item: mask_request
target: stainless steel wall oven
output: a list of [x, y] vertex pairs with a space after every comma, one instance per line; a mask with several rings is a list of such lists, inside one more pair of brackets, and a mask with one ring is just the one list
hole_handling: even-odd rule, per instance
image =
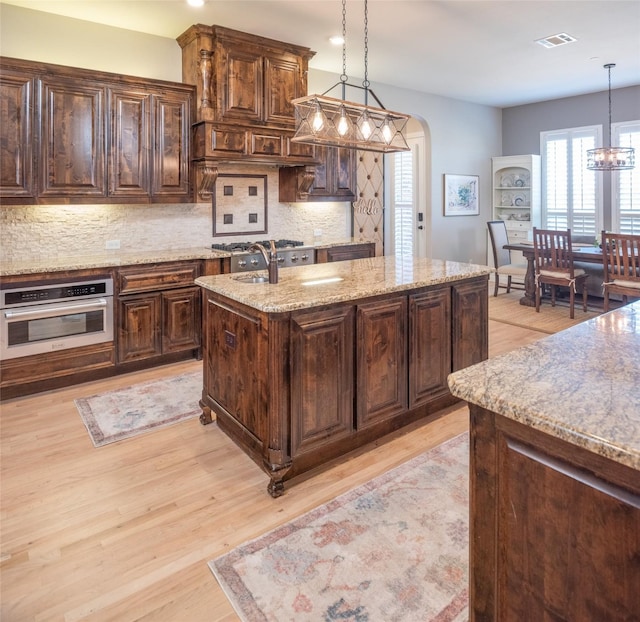
[[8, 359], [112, 341], [114, 337], [113, 281], [110, 277], [62, 284], [46, 284], [1, 290], [0, 319], [0, 358]]

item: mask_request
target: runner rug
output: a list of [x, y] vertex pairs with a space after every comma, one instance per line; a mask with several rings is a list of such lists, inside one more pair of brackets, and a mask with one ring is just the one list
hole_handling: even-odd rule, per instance
[[136, 384], [126, 388], [74, 400], [75, 404], [95, 446], [98, 447], [197, 416], [201, 413], [199, 402], [202, 392], [202, 371], [196, 371], [160, 380]]
[[556, 333], [598, 316], [603, 311], [590, 306], [585, 314], [582, 308], [582, 298], [575, 303], [573, 321], [569, 316], [568, 302], [563, 300], [557, 302], [555, 307], [551, 307], [550, 301], [545, 299], [541, 305], [540, 312], [536, 312], [535, 307], [520, 306], [519, 301], [523, 294], [519, 292], [501, 293], [496, 297], [489, 295], [489, 319], [516, 326], [549, 334]]
[[393, 622], [459, 622], [468, 620], [468, 437], [465, 433], [278, 528], [209, 562], [210, 568], [243, 621], [300, 622], [310, 621]]

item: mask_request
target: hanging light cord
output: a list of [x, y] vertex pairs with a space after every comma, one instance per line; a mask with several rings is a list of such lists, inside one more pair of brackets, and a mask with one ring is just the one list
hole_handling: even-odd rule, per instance
[[342, 73], [340, 77], [340, 81], [342, 84], [342, 99], [345, 99], [346, 84], [348, 79], [346, 72], [346, 0], [342, 0], [342, 36], [343, 40], [342, 49]]
[[608, 128], [609, 133], [608, 140], [609, 148], [611, 148], [612, 140], [611, 132], [612, 120], [612, 111], [611, 88], [611, 68], [616, 66], [614, 64], [610, 63], [606, 65], [608, 72], [608, 105], [609, 115], [608, 119], [609, 123]]
[[369, 104], [368, 103], [368, 95], [369, 91], [370, 83], [368, 79], [368, 4], [366, 0], [364, 2], [364, 79], [362, 83], [365, 91], [365, 105]]

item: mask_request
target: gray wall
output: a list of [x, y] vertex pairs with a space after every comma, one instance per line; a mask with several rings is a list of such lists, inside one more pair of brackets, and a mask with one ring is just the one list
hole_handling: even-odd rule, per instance
[[[552, 130], [602, 124], [604, 141], [608, 141], [608, 91], [607, 91], [507, 108], [502, 110], [502, 155], [540, 154], [540, 132]], [[619, 89], [612, 89], [612, 119], [613, 123], [640, 119], [640, 85]]]
[[[540, 154], [540, 132], [568, 128], [596, 125], [603, 125], [603, 141], [608, 144], [608, 90], [600, 92], [502, 109], [502, 145], [503, 155]], [[612, 89], [612, 123], [636, 120], [640, 119], [640, 85], [618, 89]], [[611, 229], [611, 174], [603, 173], [602, 183], [603, 199], [603, 226], [607, 229]], [[636, 165], [639, 165], [640, 154], [636, 154]]]

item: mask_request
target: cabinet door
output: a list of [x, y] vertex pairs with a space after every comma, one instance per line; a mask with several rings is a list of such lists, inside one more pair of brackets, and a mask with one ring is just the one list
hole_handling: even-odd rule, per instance
[[192, 105], [191, 96], [180, 93], [166, 93], [153, 97], [153, 129], [154, 133], [153, 148], [152, 196], [153, 200], [176, 201], [190, 201], [191, 193], [189, 173], [189, 136], [191, 121], [191, 109]]
[[316, 156], [320, 162], [316, 167], [314, 180], [310, 190], [308, 200], [326, 200], [345, 201], [355, 199], [356, 193], [355, 189], [356, 177], [356, 150], [322, 146], [316, 146]]
[[161, 293], [138, 296], [128, 296], [120, 298], [118, 303], [119, 307], [118, 312], [119, 321], [118, 336], [118, 359], [120, 363], [138, 360], [158, 355], [162, 353], [161, 330], [161, 316], [162, 310]]
[[452, 289], [452, 310], [453, 324], [452, 328], [453, 342], [453, 353], [452, 370], [455, 371], [485, 360], [488, 356], [488, 288], [487, 279], [479, 279], [473, 282], [454, 285]]
[[112, 89], [109, 93], [110, 139], [108, 179], [109, 179], [109, 195], [113, 197], [136, 197], [148, 199], [150, 195], [149, 158], [151, 139], [150, 133], [151, 101], [150, 95], [139, 90], [133, 91]]
[[357, 313], [357, 425], [359, 429], [404, 412], [407, 407], [407, 298], [358, 305]]
[[163, 293], [162, 298], [162, 354], [198, 348], [200, 344], [201, 325], [200, 302], [200, 287], [192, 287]]
[[107, 195], [106, 178], [104, 121], [105, 91], [103, 87], [91, 85], [78, 80], [50, 77], [42, 78], [42, 129], [39, 178], [41, 199], [49, 197], [64, 197], [68, 199], [103, 198]]
[[353, 428], [353, 351], [354, 313], [352, 306], [319, 312], [302, 313], [293, 316], [291, 326], [291, 456], [294, 457], [350, 435]]
[[34, 81], [31, 77], [3, 72], [0, 78], [0, 195], [3, 199], [10, 198], [33, 198], [35, 194], [35, 186], [33, 174], [33, 160], [34, 128], [33, 124], [34, 98]]
[[228, 122], [258, 122], [262, 120], [263, 112], [263, 59], [260, 53], [240, 44], [228, 44], [222, 51], [221, 66], [218, 73], [221, 77], [219, 97], [219, 121]]
[[451, 370], [451, 297], [449, 287], [430, 290], [423, 294], [411, 295], [409, 304], [409, 408], [413, 408], [448, 393], [447, 377]]
[[286, 58], [271, 56], [266, 56], [264, 60], [265, 88], [264, 98], [265, 102], [264, 121], [272, 126], [294, 128], [294, 108], [290, 100], [306, 95], [306, 91], [303, 91], [301, 77], [303, 73], [299, 57]]

